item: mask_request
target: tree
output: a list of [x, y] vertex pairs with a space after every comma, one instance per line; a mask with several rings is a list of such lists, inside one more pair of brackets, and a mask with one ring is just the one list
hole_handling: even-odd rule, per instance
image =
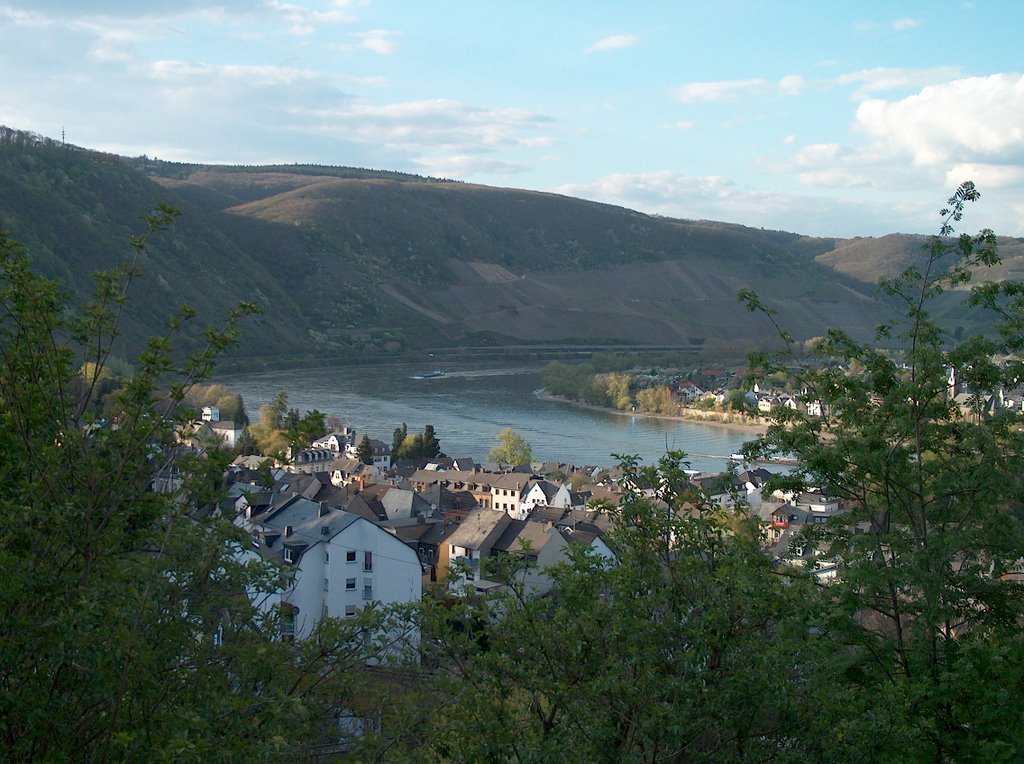
[[325, 434], [327, 430], [326, 418], [324, 414], [315, 409], [308, 411], [302, 416], [296, 408], [287, 408], [287, 394], [283, 391], [279, 391], [271, 402], [260, 406], [260, 421], [249, 429], [259, 445], [260, 453], [267, 455], [282, 455], [290, 449], [299, 449], [308, 447], [312, 441]]
[[266, 405], [266, 418], [262, 415], [264, 411], [263, 407], [260, 408], [261, 414], [261, 422], [271, 429], [282, 429], [285, 425], [285, 419], [288, 412], [287, 397], [287, 392], [282, 390], [277, 392], [271, 402]]
[[237, 454], [242, 455], [255, 455], [260, 453], [259, 449], [259, 445], [253, 436], [250, 427], [246, 426], [242, 431], [236, 443], [235, 449]]
[[407, 426], [403, 423], [402, 428], [396, 428], [393, 437], [393, 442], [398, 440], [400, 434], [402, 438], [397, 447], [392, 449], [392, 458], [397, 459], [431, 459], [441, 455], [439, 440], [432, 425], [426, 425], [423, 432], [412, 435], [407, 434]]
[[607, 387], [607, 394], [610, 405], [619, 410], [627, 410], [631, 408], [632, 404], [632, 400], [629, 389], [630, 379], [630, 375], [623, 373], [605, 375], [605, 380]]
[[440, 453], [440, 445], [435, 433], [433, 425], [427, 424], [424, 429], [422, 441], [422, 457], [431, 458], [437, 457]]
[[326, 428], [325, 415], [314, 408], [300, 418], [295, 410], [295, 417], [286, 417], [288, 424], [287, 434], [291, 448], [306, 448], [316, 439], [326, 434]]
[[288, 447], [287, 439], [283, 435], [281, 428], [283, 423], [287, 405], [285, 392], [280, 392], [272, 402], [259, 405], [259, 420], [250, 426], [250, 432], [259, 445], [260, 452], [264, 454], [283, 453]]
[[364, 464], [371, 465], [374, 463], [374, 459], [373, 450], [369, 436], [365, 433], [357, 446], [356, 453], [357, 459]]
[[[247, 595], [276, 590], [282, 583], [277, 569], [245, 551], [252, 545], [216, 508], [226, 456], [185, 455], [176, 442], [180, 407], [191, 385], [209, 374], [218, 355], [235, 341], [238, 322], [255, 307], [246, 304], [231, 312], [224, 327], [206, 329], [202, 346], [191, 353], [179, 353], [173, 342], [194, 311], [185, 307], [172, 318], [167, 333], [150, 340], [116, 397], [124, 415], [116, 429], [97, 421], [92, 406], [111, 347], [118, 338], [118, 322], [148, 233], [133, 242], [133, 259], [114, 271], [96, 274], [94, 297], [80, 309], [70, 305], [54, 284], [32, 273], [22, 249], [0, 234], [0, 474], [4, 483], [0, 504], [0, 730], [9, 761], [185, 761], [275, 759], [298, 756], [342, 697], [351, 697], [346, 677], [371, 654], [369, 642], [356, 640], [359, 629], [375, 629], [369, 612], [356, 624], [327, 623], [310, 646], [280, 641], [277, 611], [257, 608]], [[147, 217], [149, 233], [168, 224], [170, 209]], [[76, 373], [85, 360], [94, 365], [88, 377]]]
[[638, 391], [636, 397], [637, 403], [642, 411], [663, 414], [669, 414], [676, 413], [679, 408], [672, 390], [665, 386], [654, 386]]
[[533, 457], [531, 446], [518, 432], [511, 428], [505, 428], [497, 436], [498, 443], [490, 451], [488, 457], [490, 461], [498, 464], [521, 465], [530, 463]]
[[[609, 541], [618, 554], [613, 562], [574, 545], [568, 563], [550, 568], [558, 596], [529, 598], [521, 582], [529, 558], [509, 554], [485, 561], [487, 578], [506, 584], [506, 592], [488, 598], [424, 599], [425, 658], [443, 668], [431, 676], [440, 687], [433, 697], [450, 699], [451, 708], [441, 708], [420, 738], [422, 760], [591, 762], [658, 761], [807, 760], [800, 739], [805, 709], [793, 666], [816, 655], [815, 635], [807, 619], [808, 578], [782, 578], [756, 544], [757, 534], [735, 535], [715, 508], [700, 503], [688, 513], [683, 509], [692, 504], [681, 454], [675, 453], [646, 468], [629, 458], [623, 462], [625, 493], [618, 508], [605, 508], [616, 520]], [[741, 510], [728, 513], [739, 523], [751, 523]]]
[[747, 411], [749, 407], [747, 402], [746, 391], [737, 388], [729, 390], [726, 396], [727, 405], [730, 410], [738, 412], [743, 412]]
[[401, 427], [398, 427], [394, 430], [392, 444], [392, 453], [396, 460], [408, 433], [408, 429], [406, 423], [403, 423]]
[[[1005, 679], [1024, 675], [1024, 640], [1020, 630], [1024, 601], [1019, 572], [1024, 552], [1024, 480], [1019, 466], [1024, 458], [1024, 437], [1017, 416], [988, 405], [1004, 387], [1017, 385], [1021, 363], [1000, 364], [998, 357], [1024, 349], [1022, 285], [1004, 281], [975, 288], [969, 302], [1002, 316], [1000, 337], [972, 337], [956, 343], [929, 314], [942, 293], [965, 287], [977, 269], [998, 262], [993, 232], [953, 237], [953, 225], [979, 194], [970, 183], [961, 186], [943, 211], [942, 231], [925, 246], [921, 261], [881, 286], [905, 311], [903, 322], [882, 327], [877, 340], [896, 340], [898, 352], [887, 352], [833, 330], [815, 346], [822, 358], [838, 358], [857, 373], [826, 365], [806, 368], [799, 375], [806, 399], [821, 402], [822, 417], [784, 410], [752, 452], [795, 454], [801, 465], [783, 482], [792, 491], [815, 485], [841, 497], [849, 511], [807, 538], [822, 553], [842, 560], [841, 580], [822, 593], [820, 628], [834, 645], [833, 657], [803, 674], [809, 688], [822, 688], [838, 700], [813, 719], [809, 731], [821, 741], [821, 754], [846, 760], [987, 761], [1018, 759], [1024, 748], [1024, 734], [1018, 711], [1024, 699], [1021, 683]], [[964, 406], [948, 389], [951, 368], [961, 379], [968, 398]], [[768, 312], [755, 294], [741, 295], [751, 309]], [[758, 355], [750, 365], [771, 368], [772, 359]]]

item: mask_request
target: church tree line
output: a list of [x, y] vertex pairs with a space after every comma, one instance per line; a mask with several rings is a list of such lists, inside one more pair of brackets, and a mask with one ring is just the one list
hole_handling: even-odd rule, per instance
[[[946, 396], [946, 369], [954, 365], [978, 399], [1023, 377], [1024, 286], [1009, 281], [968, 288], [974, 273], [996, 259], [991, 233], [954, 237], [952, 227], [978, 192], [966, 184], [951, 198], [940, 235], [931, 239], [919, 265], [882, 286], [906, 310], [906, 321], [879, 329], [908, 348], [902, 362], [836, 331], [818, 344], [823, 356], [857, 362], [857, 375], [819, 364], [801, 370], [802, 382], [828, 406], [823, 418], [786, 410], [748, 454], [796, 454], [801, 465], [777, 484], [794, 492], [814, 485], [843, 498], [849, 513], [814, 528], [801, 546], [842, 560], [842, 577], [827, 586], [817, 580], [813, 553], [803, 565], [780, 564], [761, 551], [761, 529], [743, 505], [726, 510], [689, 490], [683, 454], [670, 453], [651, 466], [623, 456], [623, 496], [611, 507], [613, 562], [573, 544], [567, 561], [549, 569], [557, 594], [533, 599], [524, 588], [530, 552], [493, 557], [484, 574], [507, 585], [500, 595], [456, 597], [429, 589], [418, 607], [403, 612], [367, 607], [354, 619], [324, 619], [315, 636], [298, 644], [278, 638], [277, 614], [254, 607], [245, 592], [269, 591], [282, 582], [274, 566], [237, 553], [249, 543], [215, 508], [223, 460], [182, 458], [172, 447], [176, 413], [192, 385], [204, 378], [250, 308], [244, 305], [184, 360], [160, 337], [147, 348], [118, 398], [126, 425], [106, 429], [91, 407], [99, 376], [79, 374], [85, 359], [104, 367], [117, 317], [108, 308], [129, 273], [99, 279], [97, 299], [74, 318], [54, 285], [33, 275], [17, 245], [0, 238], [0, 451], [5, 490], [0, 500], [0, 731], [8, 760], [253, 761], [312, 756], [311, 743], [339, 739], [337, 718], [356, 710], [374, 722], [347, 742], [354, 761], [487, 762], [807, 762], [1012, 762], [1024, 757], [1024, 590], [1020, 576], [1024, 550], [1024, 436], [1016, 414], [959, 407]], [[970, 308], [997, 315], [999, 334], [953, 342], [929, 316], [930, 300], [950, 288], [965, 290]], [[178, 495], [150, 491], [153, 472], [172, 471], [185, 479]], [[756, 369], [792, 368], [793, 357], [753, 356]], [[746, 291], [745, 305], [772, 321], [767, 301]]]

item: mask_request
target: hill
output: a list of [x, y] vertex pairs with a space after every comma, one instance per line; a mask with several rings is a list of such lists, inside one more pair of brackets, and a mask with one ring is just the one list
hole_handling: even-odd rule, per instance
[[740, 309], [734, 296], [740, 287], [754, 288], [778, 311], [780, 323], [801, 340], [838, 324], [862, 338], [889, 312], [875, 295], [875, 278], [921, 244], [912, 237], [844, 240], [816, 238], [714, 222], [670, 219], [553, 194], [488, 187], [390, 172], [317, 166], [231, 167], [188, 165], [88, 151], [5, 128], [0, 131], [0, 225], [28, 247], [39, 268], [80, 298], [88, 290], [90, 273], [122, 259], [141, 215], [162, 201], [184, 211], [169, 233], [157, 237], [141, 263], [144, 272], [126, 320], [125, 354], [158, 329], [175, 305], [187, 301], [211, 322], [239, 300], [258, 300], [265, 312], [246, 325], [244, 342], [233, 357], [253, 363], [335, 363], [429, 349], [486, 345], [618, 344], [702, 348], [710, 352], [740, 351], [771, 339], [772, 330]]

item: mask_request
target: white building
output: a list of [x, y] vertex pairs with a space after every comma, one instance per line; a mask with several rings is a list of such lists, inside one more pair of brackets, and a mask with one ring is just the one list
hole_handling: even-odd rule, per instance
[[563, 509], [569, 509], [572, 505], [572, 497], [568, 488], [563, 484], [559, 485], [546, 480], [531, 480], [522, 494], [517, 511], [510, 512], [514, 519], [525, 520], [533, 509], [538, 506], [551, 507]]
[[347, 445], [353, 442], [355, 435], [355, 431], [345, 427], [342, 432], [333, 432], [323, 436], [313, 441], [311, 445], [314, 448], [325, 448], [335, 452], [336, 455], [344, 451]]
[[[390, 445], [375, 439], [369, 439], [373, 460], [373, 466], [377, 467], [380, 471], [388, 471], [391, 467], [391, 461], [392, 455]], [[345, 447], [344, 456], [354, 459], [358, 459], [358, 443], [350, 443]]]
[[280, 595], [281, 602], [289, 606], [286, 611], [294, 617], [294, 636], [298, 639], [308, 637], [322, 617], [352, 617], [363, 607], [372, 602], [388, 604], [418, 602], [422, 591], [422, 568], [415, 550], [396, 537], [365, 518], [296, 495], [261, 515], [253, 516], [243, 523], [252, 531], [254, 545], [284, 565], [292, 582]]

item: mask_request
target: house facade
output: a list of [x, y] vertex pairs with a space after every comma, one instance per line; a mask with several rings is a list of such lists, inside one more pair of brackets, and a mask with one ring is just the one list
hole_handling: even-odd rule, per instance
[[[382, 441], [374, 439], [369, 439], [374, 467], [383, 472], [391, 468], [392, 459], [391, 446]], [[357, 453], [358, 443], [349, 443], [345, 446], [344, 455], [355, 460], [359, 458]]]
[[297, 640], [308, 637], [323, 617], [353, 617], [364, 607], [372, 603], [393, 604], [418, 602], [422, 591], [422, 568], [416, 551], [397, 537], [367, 519], [296, 495], [262, 514], [252, 516], [241, 523], [252, 535], [254, 547], [284, 567], [289, 583], [279, 596], [290, 632]]
[[528, 483], [521, 495], [518, 508], [513, 515], [515, 519], [526, 520], [532, 510], [536, 507], [550, 507], [562, 509], [568, 509], [572, 507], [572, 496], [570, 490], [563, 484], [557, 484], [547, 480], [533, 480]]

